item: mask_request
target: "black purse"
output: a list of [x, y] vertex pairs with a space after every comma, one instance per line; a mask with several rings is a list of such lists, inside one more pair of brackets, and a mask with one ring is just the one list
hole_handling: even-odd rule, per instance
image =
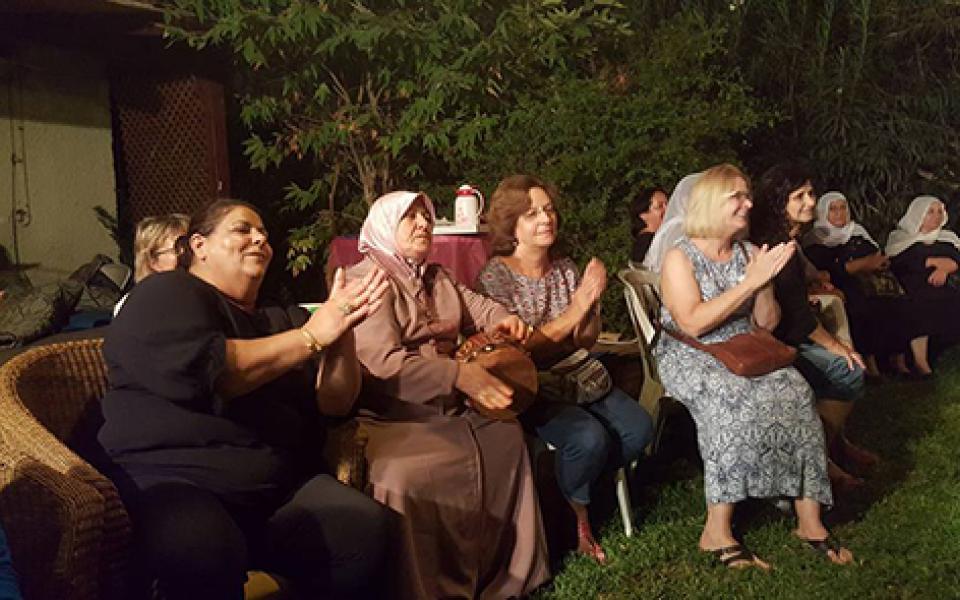
[[896, 276], [889, 270], [886, 269], [870, 273], [858, 274], [856, 277], [864, 294], [869, 297], [877, 297], [892, 298], [904, 296], [906, 293]]

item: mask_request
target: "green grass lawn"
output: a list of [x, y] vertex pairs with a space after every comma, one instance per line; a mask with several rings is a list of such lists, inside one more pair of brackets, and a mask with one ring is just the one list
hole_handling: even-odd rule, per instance
[[933, 382], [893, 383], [869, 387], [866, 398], [858, 405], [850, 422], [851, 438], [878, 453], [885, 459], [862, 490], [836, 499], [836, 507], [824, 517], [829, 527], [855, 553], [856, 565], [844, 567], [834, 566], [791, 536], [793, 521], [762, 502], [749, 502], [738, 511], [736, 527], [751, 548], [775, 567], [768, 574], [755, 568], [736, 572], [717, 566], [696, 548], [704, 515], [702, 479], [696, 460], [678, 458], [652, 462], [641, 474], [648, 483], [633, 488], [638, 530], [631, 539], [624, 536], [615, 513], [601, 536], [610, 561], [604, 568], [571, 553], [551, 584], [536, 596], [543, 599], [630, 598], [816, 598], [849, 599], [960, 598], [960, 350], [943, 355], [937, 366], [939, 377]]

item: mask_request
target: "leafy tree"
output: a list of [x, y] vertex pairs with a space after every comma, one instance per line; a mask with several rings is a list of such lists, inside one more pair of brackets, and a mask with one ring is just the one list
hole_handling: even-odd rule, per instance
[[521, 91], [545, 76], [596, 56], [601, 41], [627, 32], [617, 17], [618, 3], [608, 0], [589, 0], [569, 9], [560, 0], [438, 0], [408, 1], [205, 0], [172, 0], [167, 11], [167, 34], [196, 48], [219, 47], [229, 50], [237, 66], [242, 121], [252, 133], [243, 146], [252, 166], [261, 170], [278, 166], [288, 159], [311, 161], [318, 175], [308, 184], [290, 183], [285, 194], [290, 208], [313, 212], [308, 224], [291, 232], [290, 266], [295, 273], [308, 267], [325, 241], [344, 227], [355, 228], [370, 202], [382, 192], [445, 172], [446, 164], [471, 158], [499, 124], [504, 110]]
[[[623, 53], [596, 71], [586, 68], [522, 95], [482, 154], [467, 170], [472, 180], [491, 189], [499, 178], [517, 172], [533, 172], [553, 182], [561, 189], [562, 244], [582, 266], [592, 254], [601, 257], [613, 274], [627, 262], [631, 244], [628, 209], [634, 192], [642, 187], [659, 186], [669, 191], [682, 176], [722, 161], [735, 161], [749, 131], [765, 123], [768, 115], [759, 110], [737, 72], [726, 68], [726, 28], [720, 24], [709, 24], [697, 10], [674, 15], [646, 30], [636, 27], [637, 34]], [[624, 330], [629, 328], [618, 283], [613, 283], [605, 297], [606, 327]]]
[[776, 127], [755, 137], [751, 160], [758, 170], [785, 158], [806, 157], [816, 166], [825, 186], [847, 192], [860, 217], [881, 234], [894, 225], [909, 197], [921, 191], [948, 191], [958, 182], [957, 129], [960, 106], [957, 47], [960, 30], [960, 7], [954, 2], [919, 0], [744, 1], [735, 15], [739, 21], [733, 57], [757, 92], [783, 116]]

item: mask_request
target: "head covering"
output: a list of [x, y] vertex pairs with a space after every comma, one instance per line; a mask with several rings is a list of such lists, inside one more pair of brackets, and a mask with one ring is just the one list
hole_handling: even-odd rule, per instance
[[931, 205], [938, 202], [944, 204], [937, 197], [926, 195], [921, 195], [913, 199], [904, 215], [899, 221], [897, 227], [888, 237], [885, 253], [889, 256], [895, 256], [918, 242], [930, 244], [936, 241], [948, 242], [960, 249], [960, 239], [954, 232], [941, 229], [949, 220], [945, 210], [942, 222], [938, 228], [928, 233], [920, 233], [920, 227], [928, 210]]
[[654, 236], [643, 262], [644, 267], [659, 273], [665, 255], [683, 235], [683, 222], [689, 203], [691, 190], [700, 177], [702, 172], [687, 175], [679, 181], [670, 197], [661, 225]]
[[381, 196], [373, 203], [362, 226], [358, 242], [359, 253], [370, 255], [381, 267], [394, 276], [402, 280], [417, 279], [422, 275], [422, 265], [417, 265], [400, 255], [396, 241], [396, 230], [404, 214], [417, 199], [422, 199], [431, 216], [431, 221], [435, 221], [435, 209], [429, 197], [424, 192], [396, 191]]
[[851, 210], [848, 202], [848, 223], [842, 227], [835, 226], [829, 222], [828, 217], [830, 206], [838, 200], [847, 200], [843, 193], [836, 191], [831, 191], [824, 194], [819, 198], [816, 209], [817, 217], [812, 230], [805, 235], [803, 241], [803, 246], [816, 245], [822, 245], [832, 247], [844, 245], [854, 236], [859, 236], [868, 240], [879, 249], [879, 245], [861, 225], [853, 220]]

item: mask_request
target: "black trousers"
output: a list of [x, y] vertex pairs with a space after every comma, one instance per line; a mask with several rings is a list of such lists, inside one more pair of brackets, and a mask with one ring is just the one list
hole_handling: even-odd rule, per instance
[[329, 475], [318, 475], [307, 481], [289, 499], [270, 514], [228, 504], [211, 492], [187, 483], [159, 483], [139, 492], [131, 510], [142, 579], [154, 581], [165, 599], [242, 600], [247, 569], [257, 568], [289, 578], [305, 598], [354, 598], [383, 597], [379, 586], [384, 585], [384, 559], [388, 534], [388, 510], [370, 498], [341, 484]]

